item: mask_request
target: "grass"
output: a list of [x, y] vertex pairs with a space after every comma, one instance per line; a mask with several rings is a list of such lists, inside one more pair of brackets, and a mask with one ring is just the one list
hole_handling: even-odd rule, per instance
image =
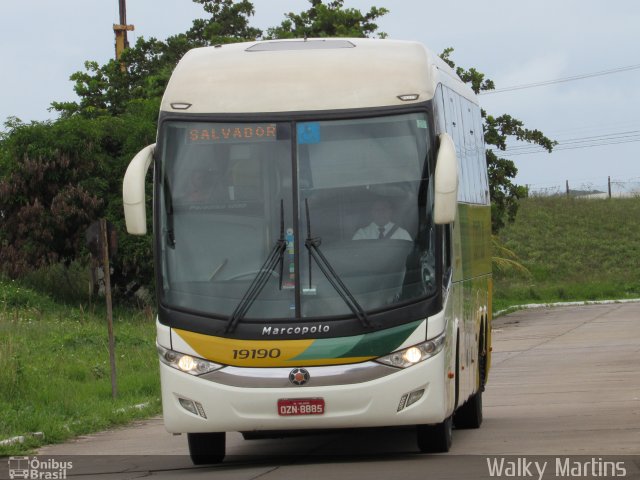
[[[119, 310], [114, 311], [114, 329], [116, 341], [116, 364], [118, 397], [112, 400], [105, 306], [96, 305], [71, 307], [56, 302], [15, 282], [0, 280], [0, 440], [35, 432], [44, 432], [44, 439], [28, 438], [26, 443], [0, 447], [0, 456], [24, 454], [44, 443], [56, 443], [80, 435], [101, 430], [160, 412], [158, 364], [155, 348], [155, 325], [151, 315], [133, 311]], [[142, 408], [133, 407], [144, 403]]]
[[561, 197], [532, 197], [522, 201], [516, 221], [500, 232], [499, 238], [504, 246], [515, 253], [522, 264], [530, 271], [531, 275], [523, 275], [515, 272], [495, 273], [494, 312], [517, 304], [640, 298], [640, 206], [640, 197], [598, 200]]

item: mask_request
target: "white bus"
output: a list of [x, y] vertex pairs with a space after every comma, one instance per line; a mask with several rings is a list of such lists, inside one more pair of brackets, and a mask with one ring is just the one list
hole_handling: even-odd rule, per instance
[[145, 173], [154, 164], [154, 241], [158, 304], [157, 333], [164, 420], [168, 432], [188, 434], [189, 453], [196, 464], [220, 462], [225, 454], [225, 432], [242, 432], [247, 438], [264, 432], [385, 426], [416, 426], [418, 450], [425, 452], [447, 452], [451, 446], [452, 428], [478, 428], [482, 420], [482, 396], [490, 365], [491, 284], [489, 194], [480, 112], [475, 95], [443, 61], [416, 42], [367, 39], [310, 39], [229, 44], [190, 50], [177, 65], [162, 100], [156, 144], [146, 147], [132, 161], [124, 177], [123, 192], [127, 230], [133, 234], [146, 234]]

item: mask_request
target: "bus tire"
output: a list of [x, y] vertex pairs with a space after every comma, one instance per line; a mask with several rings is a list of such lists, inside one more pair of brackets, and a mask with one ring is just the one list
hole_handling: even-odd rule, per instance
[[450, 416], [441, 423], [433, 425], [418, 425], [416, 429], [417, 433], [417, 441], [419, 450], [423, 453], [445, 453], [449, 451], [452, 443], [452, 430], [453, 426], [452, 417]]
[[486, 347], [484, 341], [486, 337], [484, 333], [484, 325], [482, 326], [478, 350], [479, 354], [478, 363], [478, 376], [479, 382], [478, 391], [469, 398], [454, 414], [454, 424], [457, 429], [476, 429], [481, 426], [483, 419], [483, 414], [482, 393], [484, 389], [486, 374], [486, 364], [487, 360]]
[[221, 463], [225, 455], [226, 439], [225, 432], [215, 432], [211, 433], [187, 433], [189, 451], [191, 459], [194, 465], [212, 464]]
[[458, 429], [476, 429], [480, 427], [483, 421], [482, 392], [478, 391], [473, 395], [455, 412], [454, 419], [455, 427]]
[[482, 327], [480, 340], [479, 345], [479, 364], [480, 392], [484, 392], [487, 378], [488, 352], [489, 348], [487, 344], [487, 323], [484, 323]]

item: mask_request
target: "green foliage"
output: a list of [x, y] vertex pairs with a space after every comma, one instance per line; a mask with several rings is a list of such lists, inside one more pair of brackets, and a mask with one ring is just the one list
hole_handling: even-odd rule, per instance
[[102, 116], [116, 116], [125, 113], [131, 101], [140, 101], [161, 96], [173, 68], [179, 59], [177, 52], [169, 49], [168, 44], [152, 38], [148, 40], [140, 37], [134, 47], [126, 50], [122, 56], [122, 61], [129, 65], [129, 69], [123, 70], [119, 61], [112, 60], [100, 67], [97, 62], [85, 62], [85, 71], [76, 72], [69, 77], [74, 83], [74, 91], [81, 100], [78, 102], [52, 102], [52, 109], [60, 112], [63, 118], [78, 115], [91, 118]]
[[640, 217], [640, 198], [594, 200], [558, 196], [554, 197], [531, 197], [523, 200], [515, 222], [506, 226], [499, 234], [499, 239], [507, 248], [515, 253], [521, 262], [531, 273], [531, 277], [522, 277], [509, 272], [496, 271], [494, 295], [496, 310], [513, 304], [566, 301], [636, 298], [640, 298], [640, 223], [629, 220]]
[[92, 125], [87, 125], [72, 119], [68, 124], [43, 122], [17, 126], [2, 143], [3, 164], [8, 168], [0, 181], [0, 209], [3, 213], [0, 240], [3, 247], [0, 253], [0, 261], [10, 274], [16, 275], [29, 267], [35, 267], [70, 258], [78, 248], [80, 237], [79, 229], [97, 213], [102, 205], [101, 195], [105, 192], [88, 180], [94, 172], [102, 178], [106, 177], [101, 158], [97, 158], [98, 132]]
[[528, 193], [526, 187], [520, 186], [513, 183], [512, 180], [517, 175], [517, 169], [513, 161], [497, 156], [493, 150], [487, 148], [486, 155], [490, 189], [490, 193], [492, 213], [492, 228], [493, 232], [497, 232], [507, 224], [514, 221], [519, 207], [519, 200], [526, 197]]
[[31, 288], [36, 291], [50, 295], [53, 299], [71, 304], [78, 304], [91, 302], [92, 288], [89, 268], [87, 264], [78, 261], [74, 261], [66, 265], [62, 263], [51, 264], [28, 272], [22, 276], [21, 281], [25, 286]]
[[192, 48], [228, 43], [253, 40], [261, 36], [263, 31], [249, 26], [249, 19], [254, 13], [253, 4], [247, 0], [236, 2], [229, 0], [192, 0], [203, 5], [204, 10], [211, 15], [209, 19], [198, 19], [194, 21], [191, 28], [186, 32], [169, 37], [166, 41], [139, 38], [134, 46], [124, 51], [120, 61], [112, 60], [100, 67], [97, 62], [85, 62], [85, 71], [76, 72], [69, 77], [74, 83], [74, 90], [80, 99], [80, 102], [52, 102], [52, 108], [64, 116], [79, 115], [91, 117], [103, 115], [121, 115], [128, 109], [131, 101], [157, 98], [161, 97], [172, 72], [181, 57]]
[[[255, 13], [253, 5], [249, 0], [236, 1], [230, 0], [192, 0], [201, 5], [210, 18], [194, 20], [190, 29], [186, 32], [169, 37], [166, 41], [139, 38], [134, 46], [124, 51], [120, 61], [112, 60], [101, 66], [97, 62], [89, 61], [85, 63], [85, 70], [73, 73], [70, 78], [74, 83], [74, 92], [80, 97], [80, 102], [52, 102], [52, 108], [63, 116], [80, 115], [92, 117], [103, 115], [121, 115], [131, 100], [161, 97], [172, 72], [181, 57], [192, 48], [260, 39], [263, 34], [261, 30], [250, 26], [250, 18]], [[343, 8], [343, 0], [332, 1], [326, 5], [320, 0], [310, 0], [312, 4], [310, 9], [298, 15], [289, 12], [280, 26], [270, 29], [266, 38], [285, 38], [311, 36], [319, 37], [336, 36], [365, 37], [374, 34], [378, 27], [373, 21], [389, 12], [385, 9], [372, 7], [368, 13], [362, 14], [359, 10]], [[385, 37], [384, 33], [378, 33], [379, 37]]]
[[492, 261], [493, 271], [508, 274], [519, 274], [525, 277], [530, 277], [531, 273], [525, 266], [520, 263], [518, 256], [504, 245], [496, 235], [492, 235]]
[[[508, 137], [521, 141], [537, 144], [550, 152], [557, 143], [551, 140], [538, 130], [532, 130], [525, 128], [523, 122], [507, 114], [496, 117], [489, 115], [482, 109], [483, 127], [485, 144], [496, 147], [487, 149], [486, 156], [492, 205], [492, 230], [497, 232], [510, 222], [514, 221], [519, 205], [518, 201], [526, 197], [528, 193], [525, 187], [514, 184], [512, 180], [517, 176], [517, 169], [513, 161], [498, 156], [495, 151], [505, 151]], [[467, 70], [456, 66], [450, 57], [454, 48], [446, 48], [440, 56], [450, 67], [455, 69], [458, 76], [478, 94], [482, 91], [493, 90], [495, 86], [493, 81], [485, 78], [484, 74], [473, 68]]]
[[186, 38], [193, 42], [199, 43], [203, 46], [254, 40], [262, 36], [262, 30], [249, 26], [249, 18], [255, 14], [253, 4], [247, 0], [236, 1], [230, 0], [192, 0], [196, 3], [202, 4], [205, 11], [212, 16], [206, 20], [200, 19], [193, 22], [193, 26], [186, 34]]
[[348, 37], [356, 38], [361, 37], [368, 37], [376, 33], [381, 38], [385, 38], [386, 34], [377, 31], [378, 27], [374, 21], [380, 17], [388, 13], [388, 9], [372, 7], [368, 13], [362, 14], [359, 10], [351, 8], [343, 8], [344, 0], [335, 0], [325, 4], [320, 0], [308, 0], [312, 7], [308, 10], [297, 14], [291, 12], [285, 15], [286, 19], [278, 26], [269, 29], [266, 38], [272, 39], [277, 38], [295, 38]]
[[454, 50], [452, 47], [448, 47], [439, 56], [444, 61], [453, 69], [454, 69], [463, 82], [467, 83], [477, 95], [482, 91], [491, 90], [496, 89], [493, 81], [489, 79], [485, 79], [485, 75], [474, 68], [467, 70], [461, 67], [457, 67], [450, 57]]
[[[154, 142], [158, 99], [130, 101], [123, 115], [92, 117], [77, 115], [62, 118], [54, 122], [15, 123], [0, 142], [0, 210], [3, 214], [0, 218], [0, 269], [13, 277], [60, 262], [67, 265], [84, 254], [84, 233], [89, 224], [103, 216], [107, 217], [120, 232], [124, 232], [122, 214], [121, 181], [128, 163], [142, 145]], [[152, 270], [148, 260], [151, 256], [150, 239], [126, 239], [121, 235], [122, 241], [116, 263], [117, 271], [125, 278], [142, 274], [150, 280]], [[141, 253], [147, 258], [146, 262], [140, 262]]]

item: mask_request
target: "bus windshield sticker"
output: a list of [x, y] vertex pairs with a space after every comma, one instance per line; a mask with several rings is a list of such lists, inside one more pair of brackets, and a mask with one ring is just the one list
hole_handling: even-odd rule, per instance
[[254, 142], [277, 141], [277, 128], [276, 124], [250, 124], [220, 125], [220, 124], [213, 126], [204, 124], [200, 126], [194, 126], [188, 130], [188, 143], [224, 143], [247, 142]]
[[426, 129], [428, 128], [427, 123], [427, 121], [423, 119], [420, 119], [416, 120], [417, 124], [417, 128], [422, 129]]
[[301, 123], [297, 125], [297, 143], [301, 145], [308, 144], [315, 144], [320, 143], [321, 139], [320, 130], [320, 124], [316, 122], [311, 122], [307, 123]]

